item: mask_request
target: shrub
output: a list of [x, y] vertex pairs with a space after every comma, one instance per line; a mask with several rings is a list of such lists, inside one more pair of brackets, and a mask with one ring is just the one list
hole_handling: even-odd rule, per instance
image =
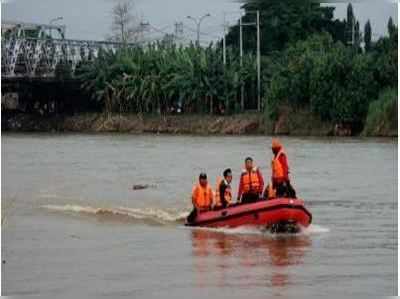
[[397, 89], [392, 88], [386, 89], [380, 93], [378, 100], [376, 100], [370, 103], [363, 133], [364, 135], [375, 136], [379, 136], [381, 135], [386, 136], [390, 135], [394, 136], [397, 135], [398, 111], [398, 106]]

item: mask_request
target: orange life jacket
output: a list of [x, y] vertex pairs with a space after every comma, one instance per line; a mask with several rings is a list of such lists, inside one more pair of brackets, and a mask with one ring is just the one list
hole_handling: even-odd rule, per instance
[[281, 149], [276, 156], [272, 159], [271, 163], [272, 175], [272, 181], [282, 179], [285, 177], [284, 170], [282, 164], [279, 160], [279, 158], [283, 153], [284, 155], [284, 151]]
[[[220, 186], [223, 180], [222, 177], [217, 177], [216, 191], [215, 194], [214, 201], [214, 205], [217, 206], [217, 207], [222, 205], [220, 198], [220, 191], [219, 193]], [[231, 187], [228, 185], [226, 189], [225, 188], [224, 198], [228, 205], [231, 204], [232, 198], [232, 194]]]
[[192, 201], [195, 207], [200, 210], [206, 210], [210, 209], [211, 206], [213, 201], [213, 193], [211, 187], [207, 184], [206, 188], [202, 187], [199, 183], [193, 188], [192, 197]]
[[260, 193], [263, 191], [259, 189], [261, 188], [261, 183], [259, 179], [257, 167], [253, 167], [251, 171], [249, 173], [245, 168], [242, 172], [241, 177], [242, 175], [243, 189], [243, 193], [253, 192], [256, 193]]
[[266, 199], [271, 199], [276, 198], [276, 190], [277, 189], [273, 188], [272, 181], [269, 185], [268, 183], [267, 189], [268, 188], [267, 190], [268, 194], [268, 198]]

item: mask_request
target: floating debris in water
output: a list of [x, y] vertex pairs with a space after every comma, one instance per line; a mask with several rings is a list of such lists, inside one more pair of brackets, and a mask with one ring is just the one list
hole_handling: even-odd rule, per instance
[[133, 185], [132, 189], [135, 190], [141, 190], [150, 188], [154, 188], [156, 187], [155, 185], [143, 184], [137, 184]]

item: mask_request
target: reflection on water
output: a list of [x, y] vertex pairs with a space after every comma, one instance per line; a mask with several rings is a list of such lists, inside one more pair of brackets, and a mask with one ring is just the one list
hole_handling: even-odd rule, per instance
[[203, 229], [195, 229], [191, 230], [192, 250], [195, 261], [194, 266], [197, 278], [196, 282], [199, 288], [215, 284], [219, 287], [224, 287], [236, 282], [232, 276], [238, 277], [241, 284], [252, 285], [262, 285], [282, 287], [290, 284], [289, 266], [293, 266], [302, 265], [304, 256], [312, 243], [311, 239], [306, 235], [288, 235], [252, 234], [247, 235], [241, 234], [233, 234]]

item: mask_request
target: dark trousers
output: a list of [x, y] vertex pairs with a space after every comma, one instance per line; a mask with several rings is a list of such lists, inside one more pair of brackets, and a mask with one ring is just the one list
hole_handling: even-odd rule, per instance
[[283, 197], [292, 198], [296, 198], [296, 192], [290, 183], [290, 181], [287, 181], [283, 182], [275, 183], [274, 185], [276, 189], [276, 197]]
[[242, 195], [242, 199], [241, 202], [244, 203], [253, 203], [259, 200], [259, 194], [257, 193], [245, 193]]
[[193, 223], [195, 220], [197, 216], [197, 212], [196, 208], [193, 208], [193, 209], [187, 217], [187, 222], [189, 223]]

